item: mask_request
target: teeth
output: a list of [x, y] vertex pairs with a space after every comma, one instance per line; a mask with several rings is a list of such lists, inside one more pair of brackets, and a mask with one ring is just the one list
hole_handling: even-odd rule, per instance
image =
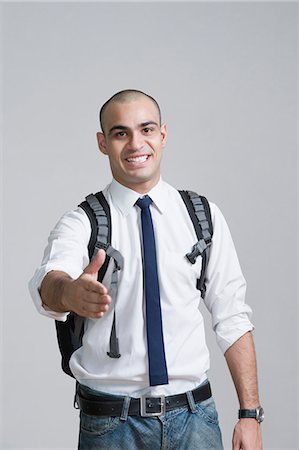
[[130, 162], [145, 162], [147, 160], [148, 156], [146, 155], [142, 156], [136, 157], [127, 158], [127, 161]]

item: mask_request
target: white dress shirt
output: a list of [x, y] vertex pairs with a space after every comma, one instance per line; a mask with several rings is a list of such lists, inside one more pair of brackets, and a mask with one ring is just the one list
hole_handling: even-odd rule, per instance
[[[196, 282], [201, 270], [201, 257], [192, 265], [185, 256], [197, 241], [193, 225], [178, 191], [162, 180], [148, 193], [153, 201], [151, 209], [155, 233], [165, 349], [169, 380], [169, 385], [149, 387], [144, 297], [143, 289], [142, 241], [140, 210], [135, 204], [140, 195], [114, 181], [103, 190], [111, 209], [112, 229], [112, 245], [124, 256], [124, 269], [119, 275], [118, 296], [102, 319], [87, 319], [83, 345], [71, 357], [70, 366], [75, 378], [81, 383], [94, 389], [118, 395], [128, 395], [139, 397], [145, 393], [153, 395], [171, 395], [193, 389], [206, 379], [209, 366], [209, 353], [206, 345], [203, 318], [198, 306], [201, 300], [200, 291], [196, 289]], [[254, 328], [250, 321], [251, 309], [245, 302], [246, 283], [242, 274], [230, 232], [223, 216], [215, 204], [210, 203], [214, 231], [207, 273], [207, 289], [204, 302], [212, 315], [212, 324], [220, 347], [224, 353], [241, 335]], [[65, 320], [67, 315], [54, 312], [44, 308], [39, 293], [39, 288], [45, 275], [52, 270], [64, 271], [76, 280], [90, 261], [87, 248], [91, 231], [89, 219], [80, 207], [63, 216], [50, 234], [42, 263], [29, 284], [31, 295], [39, 312], [57, 320]], [[116, 324], [121, 356], [118, 360], [107, 356], [114, 311], [116, 307]], [[109, 288], [111, 273], [111, 265], [102, 281]]]

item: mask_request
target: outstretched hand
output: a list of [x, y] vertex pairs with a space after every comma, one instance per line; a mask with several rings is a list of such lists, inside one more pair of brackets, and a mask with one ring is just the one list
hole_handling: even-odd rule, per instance
[[79, 278], [66, 284], [63, 294], [63, 302], [67, 310], [72, 311], [83, 317], [92, 318], [101, 318], [107, 311], [111, 302], [111, 298], [108, 294], [107, 288], [97, 280], [98, 272], [104, 263], [106, 255], [105, 250], [99, 250]]

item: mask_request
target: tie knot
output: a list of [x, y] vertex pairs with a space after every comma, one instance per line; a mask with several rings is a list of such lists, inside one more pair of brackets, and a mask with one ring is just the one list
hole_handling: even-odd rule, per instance
[[140, 207], [141, 209], [145, 209], [149, 207], [152, 202], [152, 199], [148, 196], [146, 194], [146, 196], [137, 200], [136, 205]]

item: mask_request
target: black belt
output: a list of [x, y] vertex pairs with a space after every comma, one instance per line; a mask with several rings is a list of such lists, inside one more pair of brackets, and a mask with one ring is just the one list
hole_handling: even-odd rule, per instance
[[[187, 393], [168, 396], [143, 396], [140, 398], [130, 398], [130, 404], [128, 412], [128, 415], [139, 415], [144, 417], [159, 416], [170, 410], [189, 405]], [[87, 415], [104, 416], [111, 416], [120, 417], [122, 413], [123, 408], [126, 397], [117, 397], [112, 400], [99, 399], [96, 395], [91, 399], [84, 398], [84, 392], [81, 392], [80, 387], [79, 388], [76, 400], [81, 411]], [[212, 394], [210, 384], [208, 383], [191, 391], [195, 403], [198, 403], [211, 397]]]

